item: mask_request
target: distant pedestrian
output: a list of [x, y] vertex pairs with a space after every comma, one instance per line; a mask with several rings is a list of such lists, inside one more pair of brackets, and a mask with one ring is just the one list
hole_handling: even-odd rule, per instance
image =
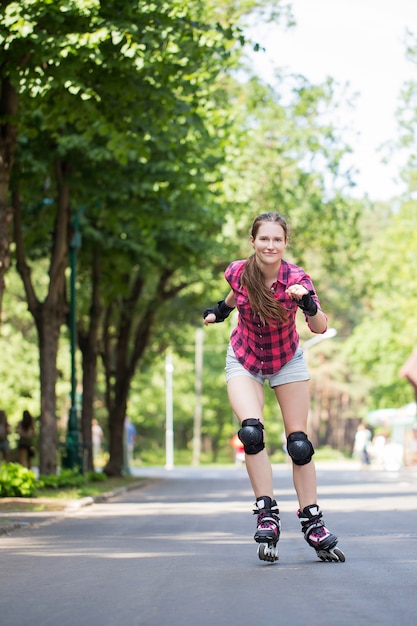
[[35, 431], [35, 423], [31, 414], [28, 410], [24, 410], [22, 420], [17, 424], [16, 431], [19, 437], [17, 446], [18, 452], [18, 459], [20, 464], [29, 469], [31, 469], [32, 463], [32, 459], [35, 453], [34, 445]]
[[245, 456], [244, 447], [242, 443], [237, 434], [235, 434], [231, 439], [230, 443], [232, 448], [234, 452], [234, 457], [235, 465], [240, 466], [245, 465]]
[[103, 430], [99, 424], [97, 419], [94, 418], [92, 421], [92, 445], [93, 463], [95, 463], [102, 451], [102, 447], [104, 439], [104, 434]]
[[125, 467], [126, 473], [130, 474], [130, 468], [131, 468], [134, 456], [134, 450], [136, 438], [136, 429], [134, 425], [128, 416], [126, 415], [124, 429], [125, 427]]
[[9, 453], [10, 449], [9, 446], [8, 437], [11, 431], [10, 427], [8, 423], [7, 416], [5, 411], [0, 409], [0, 454], [3, 460], [7, 463], [9, 460]]
[[354, 453], [359, 459], [362, 465], [366, 466], [370, 464], [369, 448], [371, 441], [372, 436], [371, 432], [364, 423], [360, 423], [357, 428], [355, 436], [354, 445]]

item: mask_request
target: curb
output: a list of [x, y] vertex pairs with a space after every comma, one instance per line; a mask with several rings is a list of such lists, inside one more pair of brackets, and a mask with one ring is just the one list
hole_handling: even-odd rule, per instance
[[[101, 503], [106, 502], [115, 497], [122, 495], [127, 492], [139, 489], [150, 483], [150, 480], [146, 479], [134, 484], [95, 496], [90, 496], [79, 499], [68, 501], [66, 505], [60, 510], [61, 515], [56, 515], [51, 511], [51, 516], [44, 520], [34, 522], [22, 521], [14, 521], [6, 523], [0, 522], [0, 536], [4, 535], [8, 535], [12, 532], [24, 528], [34, 528], [50, 524], [87, 506], [90, 506], [96, 503]], [[41, 504], [46, 502], [46, 499], [28, 498], [26, 502], [32, 502]], [[6, 511], [5, 516], [12, 516], [14, 512], [7, 513]], [[7, 498], [6, 500], [12, 502], [15, 498]], [[60, 502], [56, 500], [48, 500], [49, 502]], [[20, 497], [19, 501], [23, 500]]]

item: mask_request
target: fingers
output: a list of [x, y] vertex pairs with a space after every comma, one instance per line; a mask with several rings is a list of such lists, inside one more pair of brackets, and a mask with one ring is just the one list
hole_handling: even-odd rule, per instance
[[302, 298], [302, 296], [308, 293], [308, 290], [303, 286], [299, 284], [294, 284], [289, 287], [286, 291], [287, 295], [288, 295], [292, 298], [298, 300]]

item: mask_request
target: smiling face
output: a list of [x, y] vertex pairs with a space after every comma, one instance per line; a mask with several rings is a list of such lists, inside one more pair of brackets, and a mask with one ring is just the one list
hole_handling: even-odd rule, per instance
[[256, 256], [258, 263], [264, 266], [279, 266], [288, 242], [285, 230], [282, 225], [276, 222], [264, 221], [259, 223], [256, 234], [251, 236], [250, 240]]

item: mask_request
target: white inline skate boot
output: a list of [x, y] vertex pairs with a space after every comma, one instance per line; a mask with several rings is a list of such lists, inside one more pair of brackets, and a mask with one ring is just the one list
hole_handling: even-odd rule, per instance
[[337, 537], [328, 531], [322, 520], [322, 513], [318, 505], [314, 504], [306, 507], [302, 510], [298, 510], [297, 514], [301, 524], [304, 537], [308, 544], [316, 550], [317, 556], [324, 561], [345, 562], [345, 555], [340, 549], [336, 548], [338, 541]]
[[259, 544], [258, 549], [258, 556], [260, 560], [272, 562], [278, 560], [278, 549], [277, 544], [279, 539], [281, 526], [279, 515], [279, 510], [276, 501], [269, 497], [265, 496], [257, 499], [253, 513], [257, 515], [257, 528], [254, 537], [255, 541]]

